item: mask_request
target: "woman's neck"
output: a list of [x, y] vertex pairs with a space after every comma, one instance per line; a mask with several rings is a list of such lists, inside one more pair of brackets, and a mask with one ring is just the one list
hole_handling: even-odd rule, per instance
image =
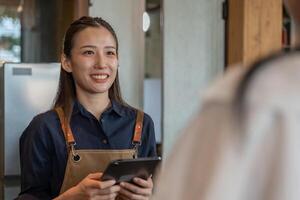
[[77, 98], [78, 100], [85, 108], [87, 110], [91, 113], [98, 119], [99, 119], [101, 115], [111, 104], [110, 100], [108, 96], [108, 93], [98, 94], [97, 95], [91, 94], [87, 94], [77, 93]]

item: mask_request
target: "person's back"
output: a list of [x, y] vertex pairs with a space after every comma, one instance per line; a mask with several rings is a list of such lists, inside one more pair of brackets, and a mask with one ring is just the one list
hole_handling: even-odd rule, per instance
[[[227, 74], [208, 91], [201, 111], [182, 136], [176, 146], [181, 151], [173, 151], [164, 166], [159, 178], [154, 199], [158, 200], [167, 199], [177, 200], [181, 199], [220, 200], [253, 200], [280, 200], [284, 199], [293, 200], [300, 200], [300, 192], [298, 188], [300, 184], [300, 133], [300, 52], [295, 51], [288, 54], [276, 56], [270, 59], [259, 62], [249, 70], [238, 68]], [[294, 45], [300, 45], [300, 0], [285, 0], [285, 4], [294, 20], [295, 32]]]
[[206, 96], [205, 102], [198, 116], [176, 145], [180, 151], [173, 152], [163, 169], [162, 174], [157, 185], [157, 192], [153, 199], [199, 199], [216, 200], [221, 199], [240, 200], [257, 199], [255, 200], [282, 199], [296, 200], [300, 198], [300, 193], [297, 187], [300, 183], [300, 158], [298, 154], [300, 150], [300, 66], [300, 53], [295, 52], [287, 55], [281, 55], [260, 63], [249, 71], [242, 69], [238, 69], [226, 75], [223, 80], [213, 86]]

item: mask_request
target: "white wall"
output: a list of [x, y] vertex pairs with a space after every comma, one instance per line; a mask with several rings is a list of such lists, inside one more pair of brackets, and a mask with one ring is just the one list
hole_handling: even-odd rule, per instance
[[201, 101], [201, 94], [215, 76], [223, 71], [224, 51], [224, 22], [222, 19], [222, 4], [223, 0], [190, 0], [186, 1], [180, 0], [164, 0], [164, 7], [163, 48], [163, 108], [163, 146], [164, 156], [168, 153], [181, 130], [183, 129], [192, 115], [196, 112]]
[[[196, 112], [201, 101], [201, 94], [207, 86], [217, 74], [223, 72], [224, 58], [224, 23], [222, 19], [222, 4], [223, 0], [163, 0], [163, 19], [164, 23], [163, 30], [163, 102], [163, 148], [165, 156], [168, 153], [181, 130], [183, 129], [192, 115]], [[89, 11], [91, 16], [100, 16], [109, 21], [115, 29], [118, 35], [120, 44], [120, 69], [122, 89], [125, 98], [131, 105], [142, 107], [144, 68], [144, 34], [142, 31], [142, 14], [144, 10], [144, 0], [91, 0], [92, 5]]]
[[119, 40], [119, 44], [120, 76], [122, 94], [124, 98], [130, 105], [142, 108], [143, 96], [144, 63], [144, 34], [142, 28], [142, 15], [144, 11], [144, 0], [91, 0], [92, 5], [89, 10], [89, 15], [101, 17], [109, 22], [115, 30]]

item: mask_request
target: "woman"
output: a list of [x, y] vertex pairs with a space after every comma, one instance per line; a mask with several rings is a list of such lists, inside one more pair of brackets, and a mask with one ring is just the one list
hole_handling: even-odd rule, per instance
[[21, 192], [20, 197], [30, 195], [40, 199], [114, 199], [118, 196], [123, 199], [148, 199], [152, 192], [153, 184], [151, 178], [147, 180], [135, 178], [133, 183], [123, 183], [116, 185], [114, 180], [106, 181], [101, 181], [101, 173], [111, 159], [156, 156], [154, 129], [153, 121], [148, 115], [138, 111], [125, 103], [121, 97], [118, 74], [118, 42], [117, 37], [113, 29], [107, 22], [100, 18], [82, 17], [72, 23], [65, 34], [63, 50], [61, 58], [61, 69], [58, 93], [53, 109], [34, 118], [21, 136], [20, 143], [21, 169]]
[[[158, 200], [170, 199], [175, 200], [187, 199], [192, 200], [278, 200], [286, 199], [291, 200], [300, 200], [300, 193], [298, 187], [300, 183], [300, 159], [299, 155], [300, 149], [300, 97], [299, 93], [300, 87], [300, 51], [293, 51], [287, 54], [281, 53], [259, 62], [249, 69], [238, 67], [227, 73], [207, 91], [201, 111], [189, 125], [186, 131], [177, 142], [176, 147], [166, 162], [156, 185], [157, 189], [153, 199]], [[295, 19], [296, 45], [300, 45], [300, 0], [285, 0], [291, 15]]]

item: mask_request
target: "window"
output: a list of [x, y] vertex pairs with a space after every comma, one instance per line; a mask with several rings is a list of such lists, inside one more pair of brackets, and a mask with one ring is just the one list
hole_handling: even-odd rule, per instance
[[19, 14], [16, 7], [14, 7], [0, 6], [0, 61], [20, 62], [21, 54], [21, 27]]

